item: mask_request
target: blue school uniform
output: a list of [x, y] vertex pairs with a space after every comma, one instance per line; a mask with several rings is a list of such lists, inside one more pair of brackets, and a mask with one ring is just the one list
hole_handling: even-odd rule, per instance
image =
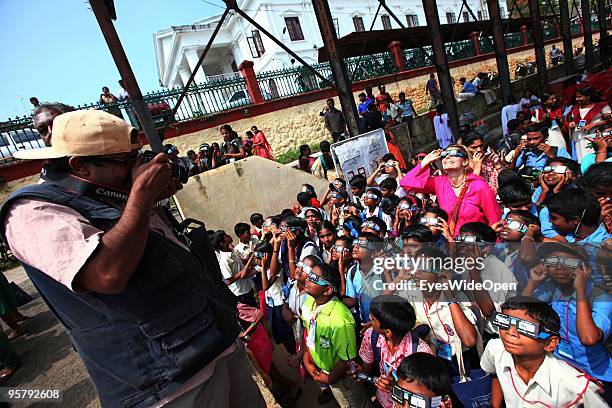
[[[516, 164], [516, 168], [520, 167], [524, 165], [528, 167], [533, 167], [542, 170], [546, 165], [546, 163], [550, 157], [546, 153], [542, 152], [537, 153], [533, 151], [522, 151], [517, 159]], [[573, 158], [569, 154], [566, 149], [562, 147], [558, 147], [555, 156], [558, 157], [564, 157], [569, 159]]]
[[[557, 288], [553, 294], [552, 306], [559, 316], [561, 323], [561, 340], [555, 352], [556, 356], [565, 360], [581, 369], [594, 378], [608, 382], [612, 381], [612, 359], [605, 345], [605, 341], [612, 333], [612, 295], [603, 291], [591, 303], [591, 312], [594, 323], [603, 333], [602, 341], [593, 346], [586, 346], [581, 343], [578, 335], [576, 321], [576, 296], [575, 292], [569, 297], [563, 297]], [[590, 296], [593, 286], [589, 281], [587, 285], [587, 296]]]

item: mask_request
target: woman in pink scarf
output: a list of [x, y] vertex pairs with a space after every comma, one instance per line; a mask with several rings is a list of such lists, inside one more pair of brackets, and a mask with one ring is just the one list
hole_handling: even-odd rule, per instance
[[[400, 184], [407, 192], [419, 192], [436, 195], [440, 207], [449, 214], [449, 229], [454, 237], [458, 236], [460, 228], [465, 222], [480, 222], [491, 225], [499, 221], [502, 213], [500, 208], [496, 201], [494, 193], [488, 184], [479, 176], [473, 174], [469, 166], [469, 155], [464, 146], [452, 145], [444, 150], [438, 149], [430, 153], [403, 178]], [[429, 164], [442, 157], [442, 164], [445, 174], [441, 176], [430, 176]]]
[[252, 147], [254, 155], [257, 155], [273, 161], [275, 161], [272, 151], [272, 149], [265, 136], [264, 133], [255, 126], [251, 126], [251, 131], [254, 135], [253, 140], [253, 145]]

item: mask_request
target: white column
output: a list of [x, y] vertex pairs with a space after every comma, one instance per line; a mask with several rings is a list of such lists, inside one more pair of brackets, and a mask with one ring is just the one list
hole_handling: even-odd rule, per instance
[[[190, 49], [185, 52], [185, 56], [190, 69], [192, 73], [195, 69], [200, 57], [198, 50], [194, 49]], [[201, 66], [197, 71], [194, 79], [197, 84], [200, 84], [206, 81], [206, 77], [204, 71]]]
[[[188, 103], [190, 108], [193, 111], [191, 112], [198, 111], [203, 114], [207, 112], [204, 101], [201, 94], [196, 92], [197, 93], [188, 93], [185, 98]], [[179, 66], [179, 74], [184, 87], [186, 83], [187, 84], [191, 74], [191, 71], [189, 67]], [[193, 96], [195, 96], [197, 106], [192, 105]]]

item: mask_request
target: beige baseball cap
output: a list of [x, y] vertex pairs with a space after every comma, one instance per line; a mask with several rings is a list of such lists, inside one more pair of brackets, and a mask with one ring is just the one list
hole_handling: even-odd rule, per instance
[[52, 130], [52, 147], [23, 150], [14, 153], [15, 158], [28, 160], [49, 159], [73, 156], [93, 156], [106, 155], [129, 152], [142, 146], [138, 143], [132, 143], [132, 133], [135, 129], [126, 122], [118, 117], [104, 111], [91, 109], [92, 110], [79, 110], [62, 114], [54, 118]]

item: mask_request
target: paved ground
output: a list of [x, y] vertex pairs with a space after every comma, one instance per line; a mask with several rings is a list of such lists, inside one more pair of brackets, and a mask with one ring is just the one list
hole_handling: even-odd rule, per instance
[[[34, 297], [33, 301], [19, 309], [23, 314], [31, 317], [22, 324], [27, 331], [27, 335], [13, 341], [12, 344], [22, 358], [22, 364], [13, 376], [1, 385], [4, 387], [14, 387], [36, 389], [59, 389], [63, 391], [63, 403], [13, 403], [10, 407], [63, 407], [96, 408], [100, 406], [96, 393], [83, 365], [73, 348], [63, 328], [46, 306], [21, 267], [5, 272], [8, 281], [13, 281]], [[319, 406], [316, 400], [319, 390], [318, 385], [309, 380], [303, 387], [303, 393], [295, 407], [302, 408]], [[274, 358], [276, 365], [283, 374], [294, 381], [298, 381], [297, 370], [290, 368], [286, 363], [287, 354], [282, 346], [276, 346]], [[264, 394], [269, 407], [277, 406], [265, 389]], [[330, 408], [338, 405], [333, 402], [324, 406]], [[264, 386], [262, 381], [260, 387]]]
[[1, 385], [5, 387], [34, 388], [39, 389], [58, 389], [63, 390], [63, 400], [62, 404], [54, 403], [39, 403], [35, 404], [21, 403], [10, 404], [15, 407], [84, 407], [91, 408], [100, 407], [96, 394], [83, 365], [78, 356], [74, 351], [65, 331], [46, 306], [21, 267], [4, 273], [8, 280], [13, 281], [34, 297], [33, 301], [19, 309], [23, 314], [32, 317], [22, 324], [29, 334], [13, 341], [13, 346], [22, 358], [22, 364], [14, 375]]

